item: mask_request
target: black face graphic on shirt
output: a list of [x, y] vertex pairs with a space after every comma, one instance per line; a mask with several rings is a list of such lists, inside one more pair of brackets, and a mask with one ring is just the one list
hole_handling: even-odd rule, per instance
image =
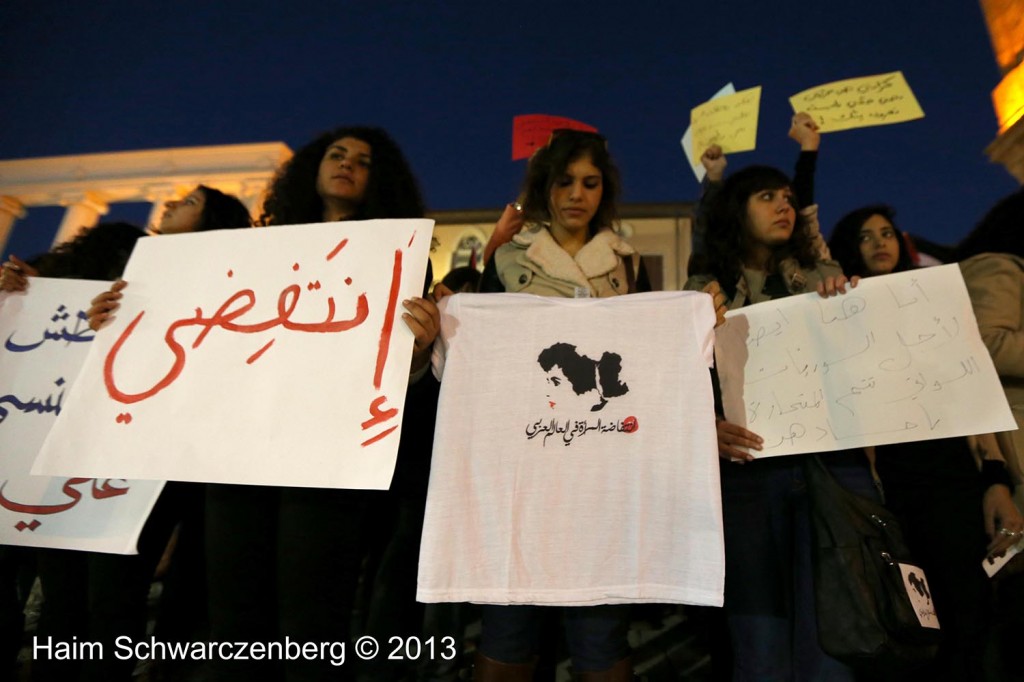
[[926, 598], [930, 603], [931, 599], [925, 580], [921, 577], [918, 577], [916, 573], [910, 571], [907, 580], [910, 584], [919, 595]]
[[547, 374], [549, 406], [553, 409], [561, 402], [577, 403], [581, 401], [593, 412], [602, 410], [609, 399], [628, 394], [628, 386], [619, 379], [623, 361], [619, 354], [605, 351], [598, 361], [578, 353], [575, 345], [559, 342], [543, 350], [538, 357], [538, 363]]

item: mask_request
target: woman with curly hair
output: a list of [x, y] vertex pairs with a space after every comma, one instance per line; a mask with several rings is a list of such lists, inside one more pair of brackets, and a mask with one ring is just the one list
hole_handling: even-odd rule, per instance
[[[33, 578], [38, 570], [46, 598], [40, 611], [37, 635], [44, 638], [51, 636], [60, 641], [69, 641], [72, 636], [87, 638], [91, 630], [94, 635], [100, 634], [99, 621], [91, 624], [87, 599], [89, 583], [94, 582], [107, 607], [123, 612], [131, 606], [131, 598], [124, 600], [125, 593], [120, 590], [102, 592], [102, 588], [123, 582], [124, 577], [139, 574], [135, 569], [146, 561], [141, 555], [128, 557], [90, 552], [0, 545], [0, 588], [5, 600], [0, 611], [0, 627], [6, 644], [0, 670], [14, 677], [13, 668], [6, 667], [15, 660], [24, 632], [23, 599], [19, 604], [16, 587], [17, 573], [30, 571]], [[25, 261], [11, 256], [0, 276], [0, 290], [11, 292], [28, 290], [30, 278], [40, 276], [71, 279], [110, 280], [120, 275], [138, 239], [146, 235], [139, 227], [126, 223], [99, 223], [79, 233], [73, 240], [61, 244], [50, 251]], [[33, 665], [34, 679], [67, 676], [78, 664], [55, 664], [41, 659]], [[151, 537], [153, 524], [147, 524]], [[156, 548], [156, 559], [162, 548]], [[48, 664], [53, 675], [47, 674]]]
[[[235, 197], [205, 185], [198, 185], [182, 198], [166, 202], [159, 222], [149, 228], [152, 235], [189, 233], [223, 229], [249, 228], [253, 224], [248, 210], [242, 202]], [[128, 285], [124, 280], [117, 280], [109, 290], [95, 297], [88, 313], [91, 327], [96, 330], [115, 313], [122, 297], [121, 291]]]
[[[371, 598], [366, 633], [387, 636], [419, 633], [415, 598], [415, 578], [438, 384], [426, 370], [439, 319], [436, 306], [427, 297], [406, 300], [403, 318], [415, 337], [399, 454], [390, 490], [376, 491], [210, 484], [207, 497], [207, 545], [210, 586], [211, 637], [214, 641], [259, 642], [291, 640], [298, 643], [347, 642], [360, 566], [372, 543], [378, 557], [376, 576], [365, 584]], [[341, 127], [321, 135], [299, 150], [279, 171], [270, 186], [260, 223], [268, 226], [348, 220], [422, 217], [424, 208], [417, 182], [401, 150], [383, 129], [367, 127]], [[352, 661], [339, 668], [327, 655], [281, 661], [279, 673], [288, 680], [342, 679], [352, 675]], [[272, 679], [270, 661], [240, 662], [215, 661], [215, 679]], [[387, 680], [396, 670], [385, 661], [382, 667], [367, 673], [374, 680]]]
[[251, 227], [252, 221], [248, 209], [235, 197], [208, 186], [199, 185], [180, 199], [167, 202], [159, 223], [151, 227], [153, 234], [168, 234]]
[[[0, 273], [0, 291], [23, 291], [28, 283], [26, 277], [37, 276], [41, 273], [65, 272], [78, 273], [64, 275], [46, 274], [42, 276], [106, 280], [114, 279], [121, 274], [132, 248], [125, 249], [124, 244], [131, 243], [144, 234], [138, 227], [125, 223], [104, 223], [85, 230], [74, 239], [64, 243], [28, 262], [11, 255]], [[154, 234], [200, 231], [251, 226], [251, 219], [245, 206], [237, 198], [200, 184], [182, 199], [167, 202], [160, 223], [150, 228]]]
[[61, 244], [50, 251], [24, 262], [11, 254], [0, 276], [0, 291], [22, 291], [28, 287], [28, 277], [37, 276], [99, 280], [113, 280], [122, 272], [137, 239], [146, 235], [139, 227], [126, 223], [101, 223], [78, 234], [73, 240]]
[[300, 149], [285, 165], [273, 181], [264, 204], [260, 223], [264, 225], [298, 224], [342, 220], [361, 220], [377, 218], [421, 218], [425, 211], [418, 184], [401, 150], [383, 129], [368, 127], [342, 127], [322, 134]]
[[[852, 670], [828, 656], [818, 647], [811, 567], [810, 525], [800, 457], [776, 457], [759, 460], [742, 448], [758, 451], [763, 446], [761, 437], [718, 416], [717, 427], [720, 459], [726, 563], [725, 612], [734, 655], [733, 680], [796, 679], [853, 680]], [[713, 281], [719, 282], [731, 309], [816, 290], [823, 296], [845, 293], [847, 280], [836, 263], [819, 259], [815, 243], [797, 206], [788, 176], [772, 167], [752, 166], [734, 173], [723, 184], [709, 211], [706, 271], [692, 274], [685, 288], [700, 289]], [[866, 460], [856, 453], [830, 453], [826, 463], [843, 486], [868, 498], [876, 495]]]
[[[182, 590], [182, 596], [162, 602], [158, 632], [177, 635], [172, 627], [190, 627], [199, 620], [193, 612], [180, 619], [181, 607], [199, 609], [205, 602], [202, 569], [202, 485], [172, 481], [166, 485], [139, 536], [137, 556], [50, 549], [38, 550], [37, 563], [45, 601], [40, 614], [39, 635], [61, 641], [81, 640], [102, 642], [106, 651], [113, 651], [115, 637], [126, 635], [136, 640], [145, 634], [147, 596], [155, 569], [177, 526], [177, 543], [172, 566], [175, 579], [167, 581], [167, 595]], [[25, 289], [31, 276], [110, 280], [120, 276], [137, 239], [145, 235], [138, 227], [123, 223], [101, 223], [48, 253], [25, 263], [13, 257], [4, 267], [3, 290]], [[250, 226], [249, 212], [237, 198], [200, 184], [181, 200], [169, 201], [158, 225], [153, 227], [154, 235]], [[75, 661], [37, 660], [33, 667], [33, 680], [76, 679], [79, 673], [87, 679], [130, 679], [135, 662], [110, 655], [97, 660]], [[115, 309], [125, 283], [119, 280], [111, 290], [96, 297], [90, 310], [90, 325], [94, 328]]]

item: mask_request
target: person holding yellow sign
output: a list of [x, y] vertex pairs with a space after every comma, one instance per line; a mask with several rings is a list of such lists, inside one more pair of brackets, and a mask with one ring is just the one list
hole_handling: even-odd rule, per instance
[[[810, 115], [804, 112], [798, 112], [792, 118], [788, 136], [800, 145], [800, 152], [795, 167], [792, 188], [815, 244], [815, 248], [823, 258], [828, 258], [828, 251], [820, 232], [816, 205], [814, 201], [814, 180], [821, 137], [818, 125]], [[714, 144], [706, 148], [699, 158], [706, 172], [705, 180], [702, 184], [702, 194], [696, 213], [692, 243], [693, 262], [689, 265], [690, 272], [700, 268], [701, 260], [706, 252], [708, 210], [720, 188], [728, 161], [721, 146]]]

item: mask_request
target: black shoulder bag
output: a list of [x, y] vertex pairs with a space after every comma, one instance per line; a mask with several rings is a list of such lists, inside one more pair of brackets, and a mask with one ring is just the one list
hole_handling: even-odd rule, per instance
[[834, 658], [861, 669], [879, 665], [891, 669], [908, 669], [934, 658], [940, 638], [939, 626], [924, 573], [911, 559], [895, 516], [883, 506], [846, 490], [837, 482], [817, 454], [803, 457], [805, 477], [809, 495], [812, 533], [812, 552], [818, 635], [821, 648]]

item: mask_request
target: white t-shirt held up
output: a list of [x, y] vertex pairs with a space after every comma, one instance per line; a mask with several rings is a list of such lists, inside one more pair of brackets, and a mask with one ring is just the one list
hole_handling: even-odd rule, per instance
[[418, 600], [425, 602], [465, 601], [501, 604], [583, 605], [640, 602], [666, 602], [721, 606], [723, 598], [724, 560], [717, 446], [709, 366], [713, 363], [714, 313], [709, 296], [692, 292], [660, 292], [603, 299], [568, 299], [517, 294], [457, 295], [441, 302], [441, 331], [435, 349], [435, 372], [443, 374], [419, 569]]

